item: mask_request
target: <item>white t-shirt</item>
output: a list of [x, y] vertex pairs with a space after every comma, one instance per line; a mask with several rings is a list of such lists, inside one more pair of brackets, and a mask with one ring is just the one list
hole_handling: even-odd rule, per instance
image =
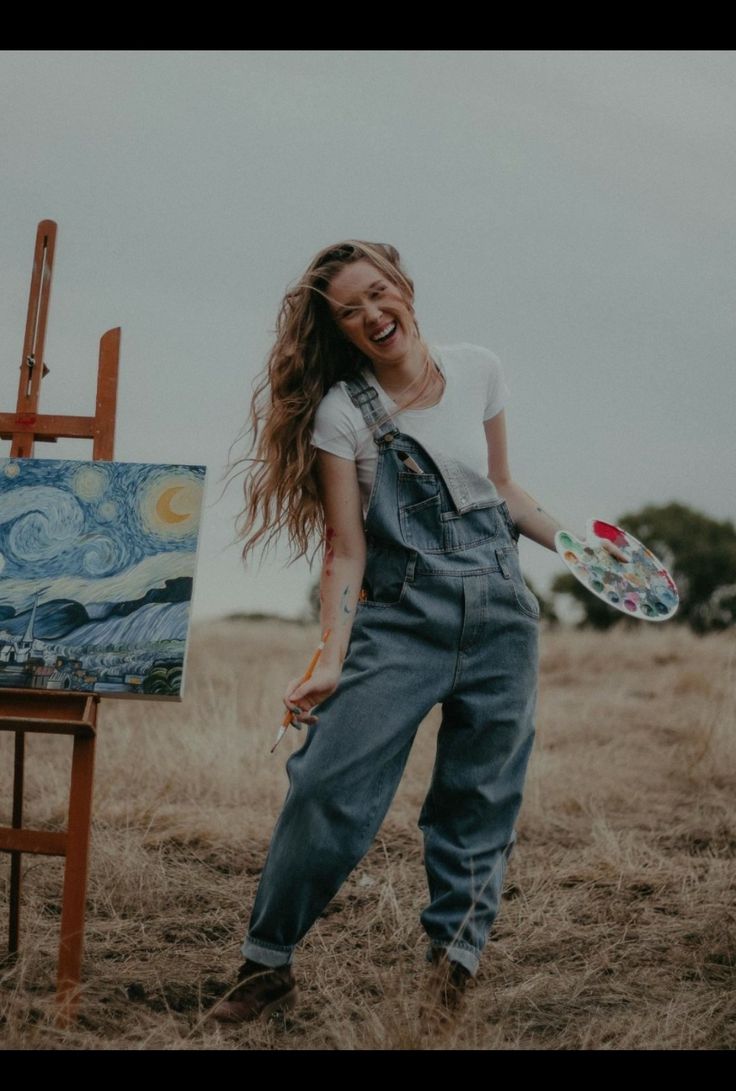
[[[430, 346], [431, 354], [445, 377], [445, 388], [439, 404], [426, 408], [397, 411], [396, 404], [382, 388], [369, 366], [364, 371], [365, 379], [378, 390], [380, 401], [401, 431], [427, 446], [459, 460], [485, 477], [488, 473], [488, 452], [483, 423], [504, 408], [508, 397], [508, 390], [499, 359], [486, 348], [466, 343], [451, 346]], [[331, 387], [317, 408], [311, 439], [312, 445], [355, 462], [365, 517], [375, 474], [378, 453], [373, 436], [360, 411], [351, 400], [341, 380]]]

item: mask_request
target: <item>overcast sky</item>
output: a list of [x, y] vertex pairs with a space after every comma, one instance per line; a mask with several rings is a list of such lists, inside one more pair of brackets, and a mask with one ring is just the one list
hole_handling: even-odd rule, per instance
[[[207, 464], [209, 484], [194, 599], [199, 618], [249, 610], [299, 615], [318, 570], [301, 561], [243, 569], [231, 529], [239, 506], [236, 487], [219, 497], [229, 447], [245, 423], [253, 381], [265, 362], [281, 297], [320, 247], [349, 236], [397, 245], [416, 284], [418, 319], [427, 338], [435, 343], [475, 342], [500, 355], [511, 391], [507, 412], [512, 471], [518, 482], [573, 531], [593, 516], [614, 519], [647, 503], [685, 502], [716, 518], [734, 518], [736, 150], [736, 52], [311, 51], [66, 52], [0, 53], [2, 161], [0, 326], [5, 373], [3, 411], [14, 410], [36, 224], [47, 217], [59, 225], [41, 408], [43, 412], [92, 413], [99, 337], [107, 328], [123, 327], [116, 458], [125, 461]], [[541, 588], [563, 565], [554, 554], [522, 541], [524, 569]], [[37, 445], [37, 456], [89, 458], [89, 444]]]

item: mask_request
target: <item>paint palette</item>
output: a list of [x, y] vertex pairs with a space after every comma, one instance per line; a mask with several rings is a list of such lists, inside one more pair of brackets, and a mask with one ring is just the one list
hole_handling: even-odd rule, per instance
[[[679, 606], [679, 597], [676, 585], [669, 572], [653, 553], [634, 537], [621, 528], [594, 518], [587, 523], [587, 538], [583, 542], [568, 532], [557, 532], [555, 539], [556, 548], [570, 572], [590, 591], [609, 605], [632, 617], [650, 621], [664, 621], [673, 616]], [[599, 542], [608, 540], [627, 556], [627, 562], [618, 561], [608, 553]]]

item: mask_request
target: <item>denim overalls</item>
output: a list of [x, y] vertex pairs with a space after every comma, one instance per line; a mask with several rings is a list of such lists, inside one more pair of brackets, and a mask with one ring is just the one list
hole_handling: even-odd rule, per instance
[[[371, 846], [398, 787], [418, 726], [437, 702], [443, 710], [432, 781], [417, 823], [423, 834], [430, 902], [419, 918], [429, 938], [428, 961], [433, 946], [446, 948], [450, 957], [474, 973], [499, 905], [506, 864], [515, 840], [515, 825], [534, 736], [539, 603], [523, 581], [518, 562], [518, 531], [491, 481], [398, 431], [392, 420], [377, 424], [382, 412], [375, 388], [363, 380], [351, 380], [345, 387], [373, 431], [378, 450], [375, 478], [365, 519], [367, 561], [348, 650], [337, 689], [317, 707], [318, 724], [308, 726], [305, 743], [285, 762], [290, 786], [273, 834], [242, 951], [243, 957], [274, 967], [291, 961], [296, 946]], [[424, 473], [416, 474], [401, 456], [409, 455]]]

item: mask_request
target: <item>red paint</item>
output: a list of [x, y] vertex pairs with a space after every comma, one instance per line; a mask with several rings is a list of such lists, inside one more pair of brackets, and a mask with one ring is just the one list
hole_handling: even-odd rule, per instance
[[334, 550], [332, 545], [332, 541], [336, 535], [336, 532], [334, 528], [328, 526], [326, 529], [326, 561], [329, 565], [330, 560], [332, 560], [334, 556]]
[[17, 415], [15, 419], [15, 423], [22, 426], [25, 425], [35, 425], [37, 420], [37, 414], [27, 414], [25, 415]]
[[626, 536], [619, 528], [596, 519], [593, 523], [593, 530], [597, 537], [610, 541], [618, 546], [626, 545]]

